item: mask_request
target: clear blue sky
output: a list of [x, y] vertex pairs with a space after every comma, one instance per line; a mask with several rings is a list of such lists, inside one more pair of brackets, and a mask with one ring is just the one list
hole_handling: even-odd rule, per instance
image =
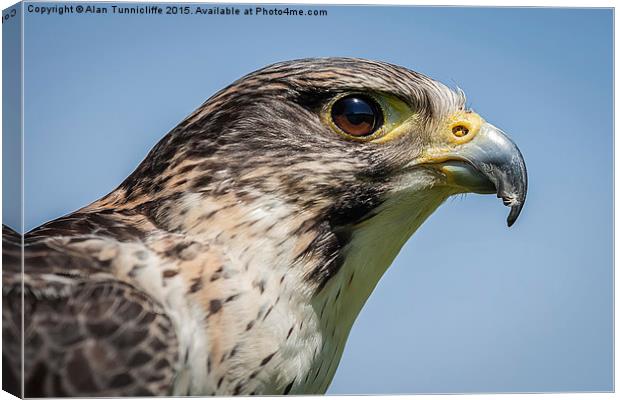
[[[525, 209], [513, 229], [505, 227], [507, 210], [495, 196], [471, 195], [446, 202], [409, 241], [368, 302], [353, 329], [330, 393], [399, 393], [539, 391], [609, 391], [612, 387], [612, 10], [599, 9], [336, 7], [316, 6], [328, 9], [328, 17], [103, 16], [87, 15], [39, 16], [27, 13], [25, 23], [25, 188], [27, 229], [74, 210], [107, 193], [128, 175], [158, 139], [213, 93], [240, 76], [275, 61], [312, 56], [352, 56], [383, 60], [408, 67], [465, 90], [471, 106], [487, 119], [509, 133], [521, 148], [527, 163], [531, 185]], [[4, 222], [15, 222], [8, 214]]]

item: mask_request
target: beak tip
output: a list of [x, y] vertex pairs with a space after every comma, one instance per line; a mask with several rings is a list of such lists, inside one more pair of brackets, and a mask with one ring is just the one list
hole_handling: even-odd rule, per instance
[[523, 204], [520, 204], [512, 206], [509, 214], [507, 218], [507, 226], [510, 227], [515, 223], [520, 214]]

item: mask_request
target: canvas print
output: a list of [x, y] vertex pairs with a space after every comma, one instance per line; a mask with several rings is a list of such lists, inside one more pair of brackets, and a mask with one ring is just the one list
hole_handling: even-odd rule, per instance
[[188, 3], [22, 2], [3, 11], [3, 179], [2, 316], [3, 390], [20, 397], [76, 397], [553, 392], [608, 392], [613, 390], [612, 115], [613, 9], [293, 5]]

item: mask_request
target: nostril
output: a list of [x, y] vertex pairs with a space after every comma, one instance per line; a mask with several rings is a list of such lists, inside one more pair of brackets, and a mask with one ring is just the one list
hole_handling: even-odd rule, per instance
[[457, 125], [452, 128], [452, 132], [455, 136], [460, 137], [466, 136], [469, 132], [469, 129], [463, 125]]

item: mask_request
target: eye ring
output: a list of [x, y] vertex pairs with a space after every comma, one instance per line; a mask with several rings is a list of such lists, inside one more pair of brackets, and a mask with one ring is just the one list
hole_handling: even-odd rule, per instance
[[361, 94], [349, 94], [338, 99], [332, 104], [330, 112], [330, 117], [333, 124], [340, 132], [348, 137], [359, 139], [367, 139], [373, 137], [377, 131], [381, 128], [384, 122], [384, 114], [382, 108], [376, 100], [369, 96]]
[[455, 136], [459, 137], [463, 137], [466, 136], [469, 132], [469, 130], [465, 125], [459, 124], [460, 125], [456, 125], [452, 128], [452, 132]]

